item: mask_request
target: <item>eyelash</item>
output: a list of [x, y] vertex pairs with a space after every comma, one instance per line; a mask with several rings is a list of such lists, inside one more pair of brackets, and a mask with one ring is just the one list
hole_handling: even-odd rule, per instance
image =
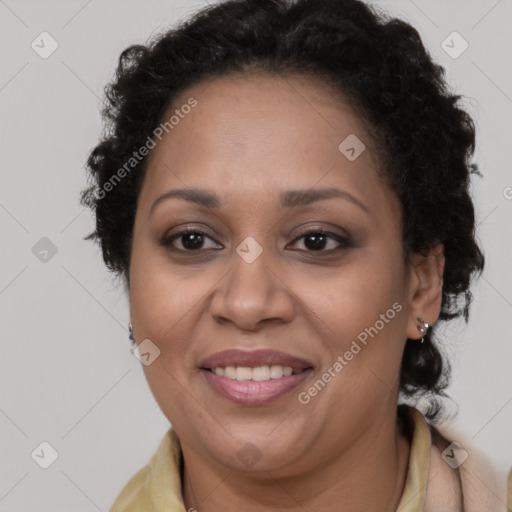
[[[293, 240], [292, 244], [308, 235], [313, 234], [321, 235], [334, 240], [340, 244], [340, 246], [334, 249], [313, 251], [307, 249], [301, 250], [310, 253], [314, 253], [326, 256], [347, 248], [351, 246], [351, 244], [348, 238], [325, 230], [321, 228], [314, 228], [305, 230], [299, 233], [297, 237]], [[178, 249], [172, 246], [173, 241], [189, 234], [197, 234], [212, 240], [205, 232], [195, 228], [186, 228], [170, 236], [165, 236], [161, 242], [161, 245], [175, 252], [186, 253], [196, 253], [204, 249], [200, 248], [200, 249], [193, 250]]]

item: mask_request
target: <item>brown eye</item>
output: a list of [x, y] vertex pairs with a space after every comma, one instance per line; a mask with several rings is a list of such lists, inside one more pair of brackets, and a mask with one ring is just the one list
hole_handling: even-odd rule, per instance
[[[329, 254], [351, 246], [348, 238], [337, 234], [320, 229], [311, 229], [300, 234], [291, 245], [297, 245], [299, 240], [305, 240], [303, 242], [305, 249], [299, 249], [308, 252], [315, 252]], [[217, 249], [222, 247], [215, 245], [208, 247], [204, 247], [208, 240], [215, 243], [215, 241], [204, 232], [198, 229], [190, 228], [186, 228], [170, 236], [166, 236], [161, 242], [161, 245], [177, 252], [197, 252], [204, 249]]]
[[[303, 239], [306, 250], [312, 252], [319, 252], [330, 253], [350, 246], [348, 239], [339, 235], [319, 229], [314, 229], [302, 233], [293, 243], [294, 244], [299, 240]], [[334, 247], [325, 250], [329, 241], [334, 241]]]
[[[170, 246], [173, 250], [182, 251], [182, 252], [189, 251], [189, 252], [203, 249], [204, 244], [206, 239], [213, 240], [205, 233], [199, 230], [189, 228], [176, 233], [169, 237], [165, 237], [162, 241], [162, 245], [168, 247]], [[175, 245], [176, 240], [180, 241], [181, 248]]]

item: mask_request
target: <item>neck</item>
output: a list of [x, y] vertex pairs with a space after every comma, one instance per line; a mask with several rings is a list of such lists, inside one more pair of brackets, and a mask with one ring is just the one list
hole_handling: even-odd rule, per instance
[[[403, 491], [407, 472], [410, 449], [409, 442], [402, 434], [395, 417], [393, 420], [373, 427], [360, 436], [356, 442], [340, 453], [333, 452], [329, 458], [293, 476], [282, 477], [271, 472], [251, 473], [240, 472], [214, 463], [209, 466], [203, 454], [196, 453], [187, 446], [182, 445], [185, 462], [183, 481], [183, 493], [186, 510], [196, 510], [200, 512], [211, 512], [221, 510], [228, 512], [240, 511], [255, 512], [264, 509], [269, 511], [310, 510], [364, 512], [369, 510], [396, 511]], [[312, 450], [312, 460], [318, 460]]]

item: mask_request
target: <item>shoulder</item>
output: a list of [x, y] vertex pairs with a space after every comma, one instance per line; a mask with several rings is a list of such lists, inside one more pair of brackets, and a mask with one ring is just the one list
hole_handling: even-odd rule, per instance
[[146, 491], [149, 472], [149, 464], [141, 469], [134, 475], [130, 479], [118, 495], [109, 511], [111, 512], [141, 512], [144, 510], [151, 510]]
[[149, 463], [132, 476], [115, 500], [109, 512], [146, 512], [150, 510], [166, 510], [170, 512], [183, 512], [184, 508], [181, 496], [181, 477], [180, 473], [181, 455], [181, 449], [178, 437], [171, 427], [162, 438], [157, 449], [150, 459]]
[[507, 474], [493, 466], [488, 459], [463, 436], [454, 434], [441, 427], [429, 426], [432, 438], [431, 453], [425, 507], [426, 512], [441, 510], [449, 511], [484, 512], [507, 512]]

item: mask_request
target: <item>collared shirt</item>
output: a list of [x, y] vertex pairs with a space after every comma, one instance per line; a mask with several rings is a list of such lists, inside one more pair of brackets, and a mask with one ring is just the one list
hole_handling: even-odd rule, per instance
[[[472, 460], [461, 462], [463, 451], [447, 441], [437, 429], [428, 425], [424, 417], [417, 409], [407, 407], [405, 418], [409, 431], [408, 435], [411, 445], [406, 481], [397, 512], [512, 512], [512, 472], [508, 478], [508, 507], [507, 504], [507, 478]], [[181, 470], [182, 458], [180, 442], [175, 430], [171, 427], [164, 436], [148, 465], [137, 472], [127, 483], [115, 501], [109, 512], [186, 512], [182, 494]]]

